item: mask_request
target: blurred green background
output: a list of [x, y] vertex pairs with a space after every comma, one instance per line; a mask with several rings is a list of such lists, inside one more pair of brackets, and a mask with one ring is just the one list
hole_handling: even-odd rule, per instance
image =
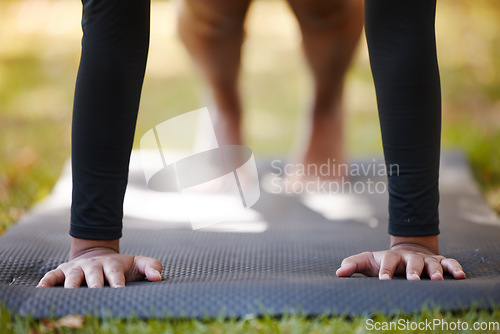
[[[79, 59], [81, 31], [81, 2], [74, 0], [41, 0], [11, 1], [1, 0], [0, 5], [0, 235], [34, 203], [49, 194], [70, 152], [70, 128], [74, 85]], [[500, 31], [498, 23], [500, 4], [497, 0], [439, 0], [438, 4], [437, 35], [443, 94], [443, 149], [460, 149], [466, 152], [478, 180], [490, 205], [500, 212]], [[277, 0], [257, 0], [252, 7], [247, 21], [248, 37], [244, 47], [244, 64], [242, 80], [246, 111], [244, 123], [247, 143], [258, 156], [283, 156], [292, 153], [303, 137], [311, 88], [309, 75], [302, 58], [298, 28], [285, 3]], [[205, 106], [203, 86], [175, 32], [175, 3], [171, 1], [153, 1], [151, 46], [137, 129], [136, 144], [145, 131], [170, 117]], [[382, 153], [374, 90], [364, 38], [359, 45], [358, 54], [348, 75], [346, 94], [346, 110], [347, 142], [350, 156]]]

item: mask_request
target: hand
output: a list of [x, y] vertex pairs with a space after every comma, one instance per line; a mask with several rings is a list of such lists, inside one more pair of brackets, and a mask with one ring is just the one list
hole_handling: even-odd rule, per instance
[[406, 275], [407, 280], [419, 280], [424, 271], [433, 280], [443, 280], [443, 273], [449, 273], [456, 279], [465, 279], [465, 274], [459, 262], [454, 259], [444, 257], [439, 255], [438, 246], [438, 236], [422, 237], [399, 237], [391, 236], [391, 246], [389, 250], [376, 252], [366, 252], [345, 258], [336, 273], [338, 277], [348, 277], [355, 273], [361, 273], [367, 276], [378, 276], [380, 280], [389, 280], [395, 275]]
[[148, 257], [119, 254], [118, 240], [108, 241], [100, 241], [86, 240], [73, 238], [69, 261], [60, 265], [55, 269], [46, 273], [39, 283], [37, 287], [48, 287], [58, 285], [64, 285], [65, 288], [73, 288], [80, 287], [85, 279], [88, 288], [94, 288], [103, 287], [106, 280], [111, 287], [124, 287], [126, 281], [134, 281], [141, 280], [145, 277], [150, 281], [161, 281], [161, 274], [162, 266], [161, 262], [155, 259]]

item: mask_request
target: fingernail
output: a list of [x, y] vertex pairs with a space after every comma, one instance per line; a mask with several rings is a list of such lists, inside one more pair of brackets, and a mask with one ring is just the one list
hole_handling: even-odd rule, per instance
[[413, 279], [420, 280], [420, 276], [416, 273], [412, 273], [411, 276]]
[[157, 270], [155, 270], [155, 274], [161, 279], [162, 279], [161, 273]]
[[390, 276], [387, 274], [383, 274], [380, 279], [385, 280], [390, 280]]
[[438, 279], [443, 279], [443, 275], [439, 272], [436, 272], [432, 275], [435, 277], [440, 278]]
[[124, 286], [122, 285], [117, 284], [119, 285], [114, 285], [113, 288], [124, 288]]

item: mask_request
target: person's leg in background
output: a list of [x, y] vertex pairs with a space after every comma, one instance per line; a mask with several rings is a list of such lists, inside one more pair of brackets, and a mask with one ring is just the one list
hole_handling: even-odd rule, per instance
[[123, 209], [123, 200], [128, 177], [128, 168], [148, 52], [150, 22], [150, 0], [136, 0], [124, 2], [117, 0], [98, 1], [94, 0], [84, 0], [82, 26], [83, 32], [81, 57], [75, 92], [72, 132], [72, 154], [73, 196], [71, 216], [71, 236], [84, 239], [116, 240], [121, 237]]
[[215, 114], [216, 118], [214, 124], [217, 137], [219, 144], [230, 144], [239, 145], [243, 144], [241, 123], [242, 111], [241, 100], [239, 90], [238, 79], [240, 70], [241, 48], [244, 38], [244, 21], [251, 0], [180, 0], [178, 27], [180, 37], [208, 84], [217, 110]]
[[[320, 164], [335, 160], [338, 164], [344, 161], [343, 145], [342, 94], [344, 77], [360, 35], [363, 24], [363, 0], [348, 1], [344, 0], [319, 1], [299, 0], [290, 0], [289, 4], [297, 17], [302, 33], [304, 50], [314, 78], [314, 97], [311, 113], [311, 127], [306, 147], [299, 161], [305, 164]], [[179, 19], [179, 33], [188, 50], [200, 68], [210, 86], [217, 108], [216, 131], [221, 144], [242, 144], [241, 123], [242, 106], [238, 88], [238, 78], [241, 54], [241, 46], [244, 37], [243, 24], [249, 1], [235, 2], [224, 0], [203, 1], [199, 0], [184, 0], [181, 4]]]
[[[298, 20], [302, 35], [304, 53], [312, 73], [314, 88], [314, 97], [312, 102], [310, 118], [310, 126], [307, 143], [299, 161], [304, 164], [321, 164], [335, 161], [336, 165], [344, 162], [343, 117], [343, 108], [342, 97], [345, 75], [362, 31], [363, 23], [363, 0], [288, 0], [290, 6]], [[325, 178], [334, 178], [339, 176], [330, 175]]]

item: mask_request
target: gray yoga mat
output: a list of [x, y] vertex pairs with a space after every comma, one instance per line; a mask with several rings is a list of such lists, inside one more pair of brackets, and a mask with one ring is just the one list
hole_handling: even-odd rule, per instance
[[[387, 194], [370, 193], [367, 187], [368, 181], [382, 189], [386, 179], [375, 170], [375, 175], [352, 176], [349, 182], [359, 188], [351, 193], [337, 194], [322, 193], [295, 195], [276, 193], [282, 185], [276, 175], [277, 167], [284, 165], [271, 160], [258, 163], [262, 189], [260, 198], [252, 208], [236, 214], [233, 220], [193, 231], [185, 212], [179, 212], [173, 195], [153, 192], [147, 188], [137, 155], [133, 153], [125, 206], [124, 233], [121, 246], [124, 253], [156, 257], [163, 262], [162, 282], [142, 282], [128, 283], [125, 289], [94, 289], [34, 288], [42, 275], [66, 259], [69, 246], [69, 203], [71, 183], [67, 167], [50, 196], [39, 204], [16, 225], [0, 238], [0, 302], [19, 313], [42, 317], [72, 314], [91, 314], [99, 316], [177, 317], [240, 316], [265, 313], [348, 314], [415, 312], [425, 306], [453, 310], [471, 307], [489, 308], [500, 303], [500, 222], [482, 199], [465, 160], [460, 153], [443, 154], [441, 168], [441, 253], [457, 259], [462, 263], [468, 278], [459, 282], [448, 277], [443, 281], [408, 281], [401, 279], [386, 281], [360, 276], [339, 279], [334, 275], [343, 257], [364, 251], [386, 249], [388, 244], [387, 225]], [[381, 163], [381, 158], [357, 161], [366, 168]]]

